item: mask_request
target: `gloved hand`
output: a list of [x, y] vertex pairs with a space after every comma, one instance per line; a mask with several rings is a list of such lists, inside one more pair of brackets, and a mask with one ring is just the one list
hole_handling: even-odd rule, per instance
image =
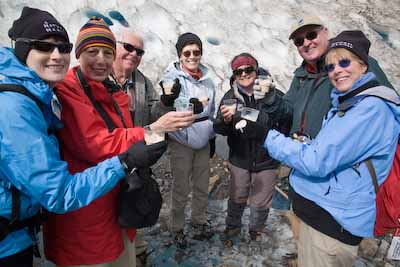
[[[172, 94], [168, 95], [162, 94], [160, 97], [160, 101], [167, 107], [172, 107], [174, 104], [175, 99], [177, 99], [180, 93], [181, 89], [181, 85], [178, 78], [177, 77], [174, 81], [174, 84], [171, 90]], [[163, 85], [162, 81], [161, 80], [159, 84], [163, 89], [163, 91], [165, 91]]]
[[209, 140], [210, 148], [210, 158], [212, 158], [214, 156], [216, 148], [216, 137], [213, 138]]
[[203, 110], [203, 105], [201, 101], [200, 102], [198, 98], [190, 98], [189, 102], [193, 104], [193, 114], [198, 114], [202, 113], [204, 109]]
[[135, 168], [144, 168], [149, 167], [156, 163], [156, 161], [160, 158], [167, 148], [167, 142], [163, 141], [150, 145], [145, 145], [144, 141], [140, 141], [131, 146], [126, 152], [122, 153], [118, 156], [127, 173], [129, 173]]
[[270, 75], [266, 76], [262, 75], [259, 75], [257, 79], [255, 80], [253, 88], [254, 89], [253, 93], [256, 100], [264, 98], [267, 93], [268, 93], [275, 88], [272, 77]]

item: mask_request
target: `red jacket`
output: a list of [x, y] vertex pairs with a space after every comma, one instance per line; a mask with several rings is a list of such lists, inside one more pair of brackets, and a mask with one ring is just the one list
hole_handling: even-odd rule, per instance
[[[56, 85], [56, 93], [61, 103], [62, 109], [61, 117], [64, 127], [59, 133], [61, 148], [63, 159], [68, 162], [69, 172], [74, 173], [79, 172], [102, 161], [125, 151], [134, 143], [143, 139], [144, 132], [142, 128], [133, 128], [129, 107], [129, 96], [121, 91], [112, 93], [112, 98], [110, 94], [102, 83], [86, 79], [96, 100], [100, 103], [117, 127], [110, 133], [105, 123], [80, 86], [75, 74], [78, 67], [73, 67], [67, 74], [63, 82]], [[117, 204], [120, 185], [87, 206], [75, 211], [60, 215], [52, 214], [45, 224], [44, 230], [45, 252], [47, 258], [60, 266], [75, 265], [86, 265], [104, 263], [116, 259], [122, 252], [124, 247], [121, 228], [117, 221]], [[112, 100], [113, 97], [120, 109], [125, 123], [128, 128], [124, 127], [114, 108]], [[136, 229], [127, 230], [129, 238], [133, 241]]]

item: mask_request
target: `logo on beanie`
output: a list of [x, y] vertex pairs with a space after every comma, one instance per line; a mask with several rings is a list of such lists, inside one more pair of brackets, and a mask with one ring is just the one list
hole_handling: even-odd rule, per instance
[[340, 41], [332, 43], [330, 47], [332, 48], [337, 47], [346, 47], [351, 49], [353, 48], [353, 44], [348, 42], [343, 41]]
[[43, 26], [47, 33], [48, 32], [64, 32], [64, 28], [62, 27], [58, 24], [52, 23], [47, 22], [49, 21], [44, 21], [43, 24]]

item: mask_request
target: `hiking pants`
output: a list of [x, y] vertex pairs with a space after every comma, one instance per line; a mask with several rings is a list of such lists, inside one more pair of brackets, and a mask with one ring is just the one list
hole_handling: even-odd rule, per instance
[[198, 149], [193, 149], [187, 146], [181, 144], [173, 140], [169, 140], [170, 158], [170, 162], [173, 179], [172, 194], [171, 217], [171, 231], [176, 232], [184, 228], [185, 217], [184, 210], [190, 193], [192, 190], [191, 217], [191, 222], [194, 224], [204, 224], [207, 220], [207, 215], [206, 213], [208, 201], [208, 188], [210, 172], [209, 161], [209, 145], [207, 144], [204, 148]]
[[229, 163], [230, 174], [231, 174], [229, 198], [228, 203], [228, 212], [226, 220], [227, 226], [234, 227], [242, 227], [241, 218], [247, 202], [250, 208], [250, 214], [249, 231], [262, 231], [264, 228], [272, 202], [273, 191], [278, 171], [275, 169], [266, 170], [258, 172], [249, 172], [248, 170], [237, 167]]

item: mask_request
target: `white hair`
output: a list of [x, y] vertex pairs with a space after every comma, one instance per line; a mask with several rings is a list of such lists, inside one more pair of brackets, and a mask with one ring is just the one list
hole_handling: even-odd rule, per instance
[[141, 32], [135, 31], [132, 28], [123, 26], [118, 24], [113, 24], [115, 25], [110, 26], [111, 31], [113, 32], [117, 41], [122, 39], [122, 38], [125, 34], [129, 34], [133, 35], [138, 38], [142, 40], [143, 44], [144, 42], [143, 34]]

